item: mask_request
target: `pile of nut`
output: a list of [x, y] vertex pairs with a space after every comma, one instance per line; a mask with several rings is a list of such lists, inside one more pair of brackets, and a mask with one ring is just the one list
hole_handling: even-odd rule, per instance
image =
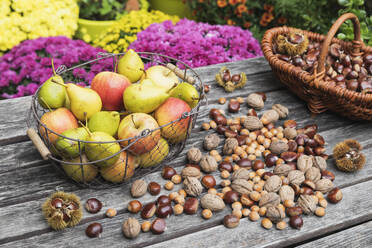
[[[262, 110], [267, 96], [263, 93], [252, 93], [247, 98], [247, 102], [250, 108], [247, 115], [229, 119], [225, 116], [224, 111], [217, 109], [210, 109], [211, 122], [201, 124], [204, 130], [213, 130], [217, 133], [211, 133], [205, 136], [203, 142], [203, 147], [209, 154], [204, 154], [197, 148], [193, 147], [187, 153], [188, 162], [179, 175], [173, 167], [165, 166], [162, 170], [162, 177], [169, 181], [163, 186], [168, 190], [172, 191], [174, 184], [182, 184], [183, 188], [176, 192], [159, 196], [155, 202], [151, 202], [144, 205], [138, 200], [131, 201], [128, 205], [128, 210], [132, 213], [140, 213], [142, 219], [148, 220], [156, 214], [157, 218], [151, 223], [145, 220], [141, 225], [136, 218], [130, 218], [123, 223], [123, 233], [128, 238], [134, 238], [138, 236], [142, 228], [143, 233], [151, 230], [155, 235], [164, 232], [166, 225], [164, 219], [171, 215], [190, 214], [196, 214], [200, 205], [202, 209], [201, 215], [205, 219], [210, 219], [215, 212], [225, 209], [227, 205], [231, 205], [231, 214], [226, 215], [223, 219], [223, 223], [226, 227], [231, 228], [238, 226], [241, 218], [246, 217], [252, 221], [257, 221], [262, 217], [261, 223], [264, 228], [269, 229], [275, 224], [277, 229], [281, 230], [287, 227], [286, 217], [289, 217], [289, 225], [299, 230], [303, 224], [302, 214], [314, 214], [320, 217], [324, 216], [327, 205], [327, 200], [333, 203], [339, 202], [342, 198], [342, 191], [333, 185], [334, 174], [327, 170], [326, 156], [324, 147], [325, 142], [322, 136], [317, 133], [317, 125], [310, 125], [299, 129], [295, 120], [285, 120], [283, 126], [275, 126], [275, 122], [288, 116], [289, 112], [285, 106], [275, 103], [270, 110], [264, 111], [260, 119], [255, 110]], [[160, 193], [161, 186], [155, 182], [147, 183], [143, 180], [137, 180], [132, 184], [131, 193], [133, 197], [140, 197], [148, 191], [152, 196]], [[239, 112], [244, 99], [238, 98], [229, 100], [228, 111], [232, 113]], [[222, 153], [217, 150], [223, 142]], [[227, 101], [219, 101], [222, 105]], [[217, 178], [216, 171], [221, 179]]]
[[[372, 55], [371, 53], [360, 56], [353, 57], [346, 52], [337, 42], [330, 45], [328, 55], [326, 59], [326, 74], [323, 80], [328, 81], [330, 87], [339, 87], [358, 92], [368, 94], [372, 93]], [[321, 47], [320, 43], [316, 42], [310, 42], [305, 52], [300, 54], [290, 56], [284, 53], [280, 53], [276, 47], [273, 48], [279, 59], [292, 64], [310, 73], [313, 73], [318, 61]]]

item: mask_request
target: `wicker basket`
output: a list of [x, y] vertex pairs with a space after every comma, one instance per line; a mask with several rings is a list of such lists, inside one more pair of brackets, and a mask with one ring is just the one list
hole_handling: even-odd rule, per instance
[[[359, 19], [353, 14], [348, 13], [341, 16], [333, 25], [326, 36], [306, 31], [300, 30], [303, 33], [308, 37], [309, 41], [319, 42], [322, 43], [321, 50], [317, 64], [312, 74], [284, 61], [279, 59], [273, 52], [273, 43], [277, 35], [283, 34], [299, 30], [294, 28], [286, 27], [279, 27], [268, 30], [265, 34], [262, 41], [262, 50], [272, 69], [279, 79], [283, 83], [293, 92], [308, 103], [308, 107], [312, 113], [317, 114], [330, 110], [354, 120], [372, 120], [372, 94], [364, 94], [339, 87], [332, 87], [328, 82], [323, 79], [325, 75], [325, 60], [331, 43], [339, 43], [344, 50], [352, 56], [361, 56], [366, 53], [372, 53], [372, 47], [365, 46], [361, 39]], [[348, 19], [352, 20], [354, 27], [354, 40], [351, 42], [345, 42], [334, 37], [340, 26]]]

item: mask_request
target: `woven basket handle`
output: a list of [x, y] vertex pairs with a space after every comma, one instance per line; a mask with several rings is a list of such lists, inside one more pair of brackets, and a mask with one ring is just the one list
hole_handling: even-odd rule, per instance
[[357, 16], [351, 13], [346, 13], [339, 17], [336, 21], [332, 26], [327, 35], [323, 43], [318, 65], [317, 70], [318, 74], [319, 72], [321, 75], [325, 68], [324, 67], [326, 56], [327, 56], [329, 47], [333, 38], [340, 27], [345, 21], [351, 19], [353, 23], [354, 29], [354, 37], [352, 51], [351, 51], [353, 56], [361, 55], [360, 54], [360, 47], [361, 49], [363, 43], [361, 39], [360, 24], [358, 19]]

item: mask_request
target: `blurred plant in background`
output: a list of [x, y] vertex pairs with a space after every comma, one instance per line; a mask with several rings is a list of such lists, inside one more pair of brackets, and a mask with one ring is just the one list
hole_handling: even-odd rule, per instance
[[0, 40], [0, 55], [10, 49], [24, 40], [30, 39], [34, 39], [38, 37], [44, 37], [62, 35], [69, 37], [72, 37], [76, 30], [79, 10], [76, 0], [56, 0], [52, 1], [38, 0], [0, 0], [0, 25], [1, 29]]
[[107, 20], [117, 20], [127, 13], [132, 10], [148, 10], [149, 4], [147, 0], [133, 0], [135, 1], [129, 0], [78, 0], [80, 11], [79, 17], [84, 19], [100, 21]]
[[149, 12], [147, 11], [141, 10], [139, 11], [132, 11], [126, 15], [125, 15], [110, 28], [102, 35], [97, 39], [92, 41], [94, 46], [101, 47], [107, 51], [113, 53], [118, 53], [126, 51], [129, 45], [137, 39], [137, 34], [152, 24], [162, 22], [166, 20], [170, 20], [175, 23], [180, 19], [176, 16], [171, 16], [159, 11], [153, 11]]

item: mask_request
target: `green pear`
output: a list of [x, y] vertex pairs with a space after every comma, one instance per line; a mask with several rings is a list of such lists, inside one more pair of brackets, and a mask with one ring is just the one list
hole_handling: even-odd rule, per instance
[[76, 117], [80, 120], [83, 121], [90, 118], [93, 114], [100, 111], [102, 107], [102, 102], [100, 97], [97, 92], [89, 88], [78, 86], [72, 83], [66, 85], [68, 97], [69, 97], [71, 110]]
[[120, 115], [118, 112], [114, 111], [99, 111], [101, 112], [97, 112], [91, 116], [88, 122], [88, 127], [91, 132], [101, 131], [111, 135], [111, 136], [115, 136], [117, 132], [119, 126], [120, 120]]
[[[97, 175], [98, 173], [98, 169], [95, 165], [91, 164], [86, 164], [89, 162], [85, 154], [82, 154], [81, 161], [79, 157], [69, 160], [65, 160], [61, 163], [62, 167], [67, 175], [75, 181], [78, 182], [89, 182], [93, 180]], [[80, 164], [70, 164], [72, 163], [82, 163]]]
[[[70, 158], [74, 158], [78, 156], [84, 148], [85, 144], [84, 142], [80, 142], [80, 151], [79, 148], [79, 142], [75, 141], [59, 136], [56, 142], [56, 147], [61, 154], [62, 152], [63, 157]], [[78, 128], [70, 129], [66, 131], [64, 131], [61, 135], [65, 136], [72, 139], [76, 139], [84, 141], [88, 138], [88, 133], [85, 127], [80, 127]]]
[[183, 100], [192, 108], [194, 108], [198, 104], [200, 97], [199, 99], [199, 94], [195, 87], [188, 83], [184, 82], [178, 84], [175, 88], [171, 89], [170, 94], [171, 97], [179, 98], [179, 99]]
[[[85, 152], [89, 161], [95, 161], [103, 159], [105, 160], [98, 162], [94, 163], [99, 166], [109, 166], [114, 164], [119, 158], [120, 154], [118, 153], [121, 149], [119, 143], [116, 142], [115, 138], [105, 132], [101, 132], [97, 131], [97, 132], [90, 133], [87, 139], [88, 143], [86, 143], [85, 148]], [[115, 154], [115, 157], [107, 158]]]
[[127, 77], [130, 81], [132, 83], [137, 81], [140, 79], [144, 72], [144, 64], [142, 60], [138, 54], [132, 49], [129, 49], [122, 58], [121, 57], [118, 63], [118, 73], [123, 75]]
[[[63, 107], [65, 102], [66, 92], [66, 90], [64, 86], [64, 82], [62, 77], [58, 75], [54, 74], [54, 75], [44, 82], [40, 89], [38, 93], [38, 101], [41, 106], [46, 109], [49, 108], [56, 108]], [[53, 69], [54, 71], [54, 66]], [[59, 83], [54, 83], [57, 82]]]
[[169, 98], [169, 94], [162, 89], [156, 86], [149, 79], [145, 79], [138, 84], [133, 84], [128, 87], [123, 94], [123, 98], [125, 109], [133, 113], [148, 113], [152, 112], [160, 106], [163, 102]]

